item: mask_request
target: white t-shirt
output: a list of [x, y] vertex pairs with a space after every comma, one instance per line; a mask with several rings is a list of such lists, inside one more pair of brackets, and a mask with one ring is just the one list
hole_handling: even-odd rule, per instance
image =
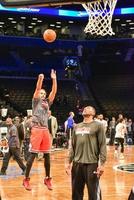
[[115, 138], [124, 138], [126, 130], [126, 128], [125, 124], [122, 123], [118, 123], [116, 126], [116, 131]]
[[104, 120], [99, 120], [99, 122], [103, 125], [105, 133], [106, 133], [106, 132], [108, 125], [107, 121], [103, 119]]

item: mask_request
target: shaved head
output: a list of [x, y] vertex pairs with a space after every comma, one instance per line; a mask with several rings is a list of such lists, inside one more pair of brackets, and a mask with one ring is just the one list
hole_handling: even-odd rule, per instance
[[86, 106], [88, 107], [85, 107], [82, 113], [83, 116], [95, 116], [96, 112], [95, 108], [91, 106]]

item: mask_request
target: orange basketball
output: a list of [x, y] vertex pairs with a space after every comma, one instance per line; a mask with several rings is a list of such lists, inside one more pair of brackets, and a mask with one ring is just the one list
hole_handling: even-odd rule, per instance
[[54, 42], [56, 38], [56, 32], [55, 31], [51, 29], [48, 29], [44, 31], [43, 36], [44, 40], [49, 43]]

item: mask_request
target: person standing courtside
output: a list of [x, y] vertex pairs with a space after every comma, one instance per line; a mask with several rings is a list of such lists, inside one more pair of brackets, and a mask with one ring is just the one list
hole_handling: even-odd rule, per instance
[[25, 129], [24, 134], [25, 132], [24, 137], [24, 143], [23, 141], [24, 149], [24, 159], [27, 161], [30, 155], [29, 149], [30, 139], [31, 132], [32, 120], [32, 115], [28, 115], [26, 120], [24, 122], [24, 131]]
[[8, 141], [9, 151], [6, 153], [5, 154], [3, 160], [2, 166], [1, 168], [0, 175], [6, 175], [6, 170], [7, 170], [10, 158], [13, 156], [16, 161], [21, 169], [22, 169], [22, 174], [24, 174], [26, 168], [20, 156], [20, 144], [18, 134], [17, 128], [16, 127], [13, 123], [11, 118], [7, 118], [6, 121], [6, 123], [8, 127], [8, 132], [6, 136], [6, 137]]
[[86, 107], [85, 107], [82, 114], [84, 119], [83, 118], [83, 122], [80, 123], [75, 126], [74, 129], [72, 137], [72, 145], [70, 150], [68, 163], [66, 166], [66, 171], [68, 174], [71, 169], [72, 181], [72, 200], [83, 200], [84, 192], [84, 188], [85, 184], [87, 185], [88, 193], [88, 199], [93, 200], [100, 200], [102, 199], [101, 195], [101, 191], [99, 185], [99, 179], [102, 174], [103, 174], [104, 170], [104, 165], [106, 161], [106, 137], [104, 131], [103, 125], [93, 119], [95, 114], [95, 110], [92, 106], [88, 106]]
[[20, 151], [22, 157], [23, 155], [23, 148], [24, 134], [24, 129], [23, 125], [22, 120], [19, 116], [16, 116], [14, 119], [14, 124], [17, 128], [18, 134], [20, 145]]
[[[119, 157], [120, 159], [124, 159], [124, 142], [126, 130], [126, 127], [125, 120], [122, 118], [118, 120], [118, 124], [116, 126], [115, 142], [115, 153], [114, 153], [117, 158]], [[119, 151], [119, 146], [121, 146], [121, 148]]]
[[68, 140], [67, 145], [69, 148], [70, 146], [70, 140], [72, 136], [72, 131], [74, 127], [75, 123], [73, 118], [74, 118], [75, 115], [74, 112], [69, 112], [69, 117], [67, 119], [66, 124], [67, 128], [66, 132], [67, 136], [67, 142]]
[[[50, 174], [50, 152], [49, 154], [50, 149], [46, 151], [46, 147], [47, 143], [51, 144], [50, 139], [50, 135], [48, 127], [48, 113], [50, 105], [52, 104], [56, 94], [57, 90], [57, 83], [56, 72], [52, 68], [51, 73], [52, 85], [52, 89], [47, 99], [46, 96], [46, 92], [42, 87], [44, 76], [43, 74], [39, 74], [37, 82], [35, 91], [33, 96], [32, 105], [32, 111], [33, 115], [32, 120], [32, 125], [30, 141], [30, 151], [31, 153], [27, 161], [25, 177], [23, 181], [23, 184], [26, 190], [31, 190], [29, 174], [33, 163], [36, 156], [38, 152], [44, 153], [44, 164], [45, 168], [46, 176], [44, 180], [44, 184], [46, 185], [49, 190], [52, 190], [52, 184]], [[47, 138], [49, 141], [46, 140], [46, 136]]]
[[115, 135], [116, 121], [115, 117], [112, 117], [112, 119], [109, 124], [110, 137], [109, 144], [109, 145], [113, 145], [114, 143]]
[[48, 113], [48, 118], [49, 116], [48, 121], [48, 125], [49, 131], [52, 136], [52, 140], [53, 139], [57, 136], [56, 135], [58, 129], [58, 125], [57, 118], [53, 116], [51, 110], [49, 110]]

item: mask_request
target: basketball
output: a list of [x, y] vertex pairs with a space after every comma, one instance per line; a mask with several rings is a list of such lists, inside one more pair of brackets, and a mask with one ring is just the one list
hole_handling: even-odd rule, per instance
[[51, 29], [48, 29], [44, 31], [43, 36], [44, 40], [49, 43], [54, 42], [56, 38], [56, 32], [55, 31]]

